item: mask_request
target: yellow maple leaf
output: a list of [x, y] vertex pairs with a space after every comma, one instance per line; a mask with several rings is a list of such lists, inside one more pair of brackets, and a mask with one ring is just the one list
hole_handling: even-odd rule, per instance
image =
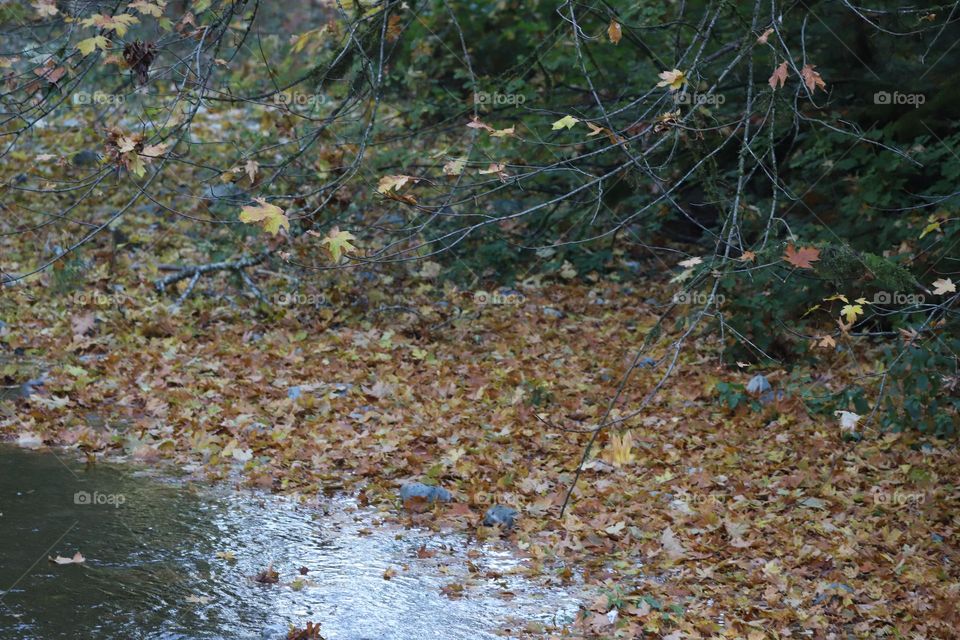
[[845, 304], [841, 310], [841, 315], [845, 317], [847, 324], [851, 324], [856, 320], [858, 316], [863, 315], [864, 311], [862, 306], [858, 304]]
[[242, 207], [241, 213], [239, 219], [246, 224], [261, 223], [265, 231], [275, 236], [282, 227], [288, 231], [290, 227], [289, 220], [281, 208], [266, 202], [264, 198], [255, 198], [256, 206], [250, 205]]
[[379, 193], [386, 194], [390, 191], [399, 191], [407, 182], [412, 181], [416, 182], [417, 179], [411, 176], [401, 175], [388, 175], [380, 178], [377, 190]]
[[576, 125], [580, 120], [569, 115], [567, 115], [562, 118], [554, 122], [552, 126], [552, 130], [559, 130], [565, 128], [569, 129]]
[[99, 35], [81, 41], [77, 43], [77, 47], [81, 54], [85, 57], [97, 49], [106, 50], [111, 42], [103, 36]]
[[656, 86], [659, 87], [668, 87], [672, 90], [679, 90], [687, 81], [685, 73], [677, 69], [667, 71], [667, 70], [661, 72], [658, 76], [661, 80]]
[[155, 3], [149, 2], [145, 0], [136, 0], [128, 5], [128, 9], [135, 9], [145, 15], [150, 15], [157, 18], [161, 17], [165, 8], [166, 2], [165, 0], [159, 0]]
[[342, 231], [337, 227], [333, 227], [330, 231], [329, 235], [320, 242], [326, 246], [334, 262], [338, 263], [343, 254], [354, 251], [357, 248], [349, 242], [356, 239], [349, 231]]

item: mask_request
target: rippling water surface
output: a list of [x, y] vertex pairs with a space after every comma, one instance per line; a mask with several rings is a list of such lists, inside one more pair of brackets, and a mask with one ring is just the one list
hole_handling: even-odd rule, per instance
[[[451, 640], [504, 637], [531, 624], [560, 625], [573, 618], [577, 606], [569, 588], [537, 585], [521, 575], [524, 563], [503, 543], [475, 544], [462, 535], [376, 525], [376, 515], [339, 498], [310, 509], [280, 497], [200, 487], [184, 479], [154, 478], [132, 465], [83, 465], [58, 452], [32, 452], [0, 444], [0, 590], [0, 639], [161, 639], [284, 638], [290, 626], [319, 621], [326, 640], [443, 638]], [[279, 572], [280, 584], [263, 585], [251, 578], [270, 564]], [[54, 565], [47, 556], [72, 557], [78, 550], [87, 560], [81, 565]], [[463, 597], [449, 597], [440, 590], [450, 584], [464, 584]], [[430, 557], [419, 557], [417, 551], [425, 547]], [[389, 581], [383, 577], [388, 568], [395, 572]]]

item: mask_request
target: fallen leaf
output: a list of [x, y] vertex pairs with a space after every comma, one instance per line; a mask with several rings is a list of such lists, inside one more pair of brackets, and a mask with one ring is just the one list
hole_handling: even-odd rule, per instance
[[662, 549], [672, 559], [680, 559], [686, 554], [686, 550], [677, 538], [671, 527], [667, 527], [663, 531], [660, 538]]
[[273, 569], [272, 562], [268, 567], [257, 574], [254, 578], [255, 581], [262, 584], [276, 584], [279, 580], [279, 573]]
[[48, 557], [48, 560], [54, 563], [59, 565], [76, 564], [81, 564], [85, 562], [85, 559], [80, 552], [76, 552], [73, 557], [69, 558], [63, 557], [59, 555], [55, 557]]

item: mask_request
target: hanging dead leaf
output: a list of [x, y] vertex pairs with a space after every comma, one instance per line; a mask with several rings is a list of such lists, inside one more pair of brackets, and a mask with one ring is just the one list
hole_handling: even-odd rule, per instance
[[612, 19], [608, 27], [607, 32], [609, 39], [615, 45], [619, 43], [622, 37], [622, 29], [620, 24]]
[[783, 62], [773, 72], [768, 81], [771, 88], [775, 90], [778, 84], [781, 89], [784, 86], [788, 75], [787, 68], [787, 62]]
[[825, 91], [826, 85], [819, 73], [814, 70], [816, 65], [812, 65], [806, 64], [801, 71], [801, 75], [808, 90], [813, 94], [817, 88]]

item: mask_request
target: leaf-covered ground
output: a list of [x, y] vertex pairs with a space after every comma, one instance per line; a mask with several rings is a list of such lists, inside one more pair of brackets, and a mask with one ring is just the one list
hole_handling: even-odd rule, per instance
[[[322, 296], [266, 309], [216, 292], [230, 289], [225, 276], [210, 278], [177, 310], [150, 288], [151, 272], [119, 293], [106, 288], [112, 277], [107, 264], [87, 278], [100, 283], [99, 291], [50, 296], [48, 274], [5, 291], [0, 343], [5, 386], [48, 371], [43, 393], [0, 404], [2, 435], [76, 448], [92, 457], [121, 455], [203, 463], [212, 479], [231, 479], [238, 468], [247, 484], [283, 492], [349, 491], [403, 519], [476, 531], [485, 509], [494, 502], [514, 506], [522, 513], [515, 531], [506, 534], [543, 575], [564, 578], [581, 571], [595, 594], [575, 628], [557, 634], [612, 638], [954, 637], [958, 611], [956, 449], [952, 444], [905, 434], [864, 433], [860, 441], [844, 437], [836, 417], [809, 413], [789, 394], [759, 411], [743, 406], [732, 412], [716, 401], [718, 381], [745, 383], [756, 371], [719, 367], [714, 341], [693, 338], [686, 344], [671, 378], [645, 411], [630, 415], [663, 374], [667, 362], [637, 369], [612, 415], [628, 416], [619, 428], [604, 429], [562, 519], [558, 513], [586, 443], [638, 348], [656, 322], [660, 286], [597, 281], [593, 286], [550, 283], [527, 287], [507, 304], [479, 304], [473, 294], [435, 283], [434, 273], [400, 282], [385, 277], [351, 284], [343, 278]], [[398, 502], [397, 487], [414, 478], [452, 490], [455, 501], [424, 514], [408, 514]], [[666, 354], [679, 334], [666, 330], [649, 352], [655, 360]], [[819, 383], [835, 391], [843, 386], [843, 376], [824, 370]], [[784, 374], [764, 370], [776, 388]]]

